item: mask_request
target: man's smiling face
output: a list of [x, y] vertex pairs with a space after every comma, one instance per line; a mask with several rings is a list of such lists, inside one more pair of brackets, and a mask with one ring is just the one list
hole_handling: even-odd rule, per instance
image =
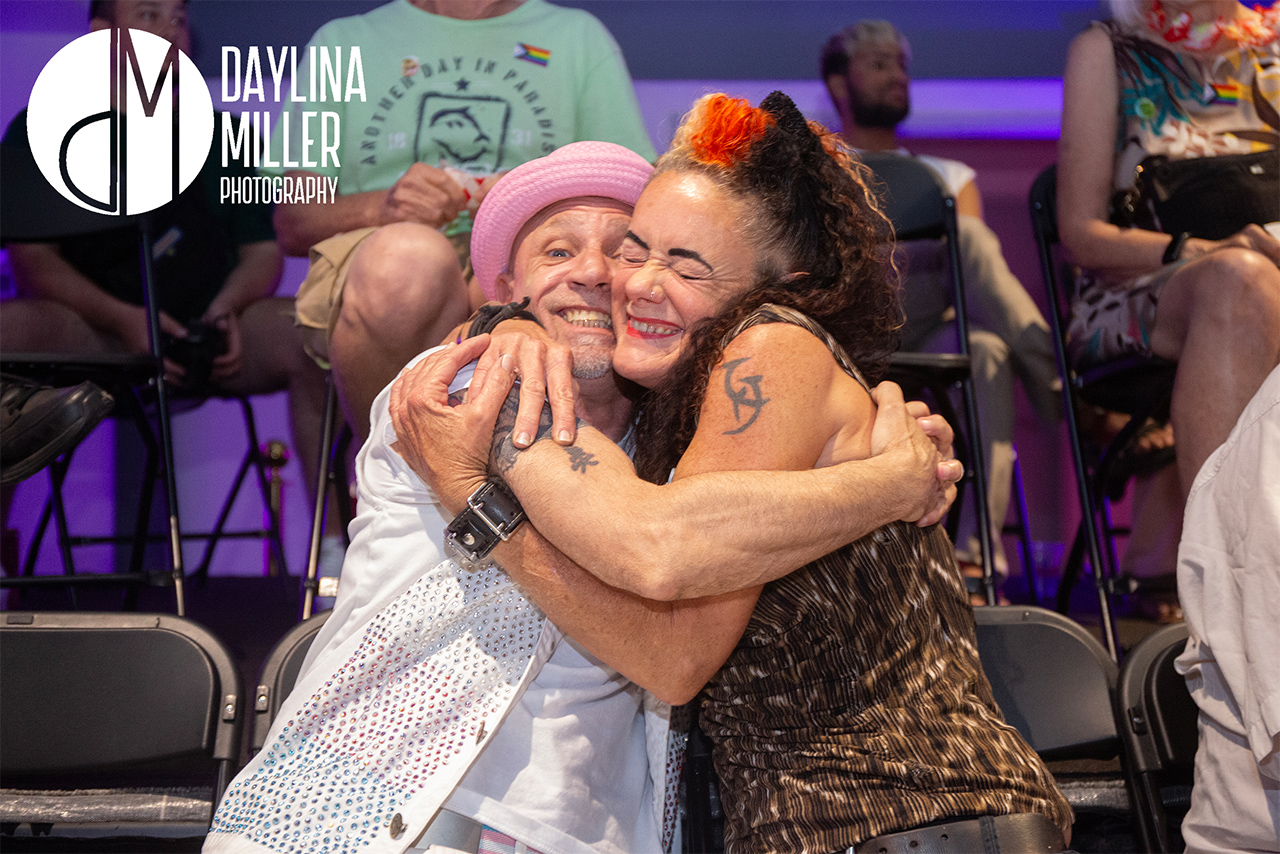
[[574, 376], [581, 380], [601, 378], [611, 372], [615, 338], [611, 314], [613, 280], [618, 267], [618, 253], [629, 226], [631, 209], [618, 201], [597, 197], [581, 197], [562, 201], [545, 208], [526, 223], [516, 238], [510, 271], [498, 276], [498, 299], [531, 299], [530, 311], [538, 318], [550, 337], [572, 348], [574, 358]]

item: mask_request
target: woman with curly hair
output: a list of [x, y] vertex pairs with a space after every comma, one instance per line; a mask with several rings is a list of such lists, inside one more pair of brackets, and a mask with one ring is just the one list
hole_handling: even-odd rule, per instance
[[[733, 574], [654, 564], [658, 537], [676, 541], [699, 537], [698, 530], [653, 531], [640, 524], [668, 481], [708, 471], [803, 469], [870, 455], [873, 396], [867, 380], [881, 375], [902, 318], [882, 247], [892, 232], [866, 185], [866, 172], [825, 129], [807, 123], [789, 99], [777, 92], [757, 107], [719, 94], [697, 102], [639, 198], [620, 256], [625, 285], [614, 285], [615, 370], [644, 388], [635, 467], [616, 445], [584, 425], [570, 447], [555, 444], [545, 430], [523, 451], [509, 441], [514, 406], [460, 415], [476, 402], [436, 416], [499, 424], [491, 462], [523, 505], [537, 532], [577, 566], [530, 571], [508, 545], [494, 554], [552, 620], [591, 652], [664, 700], [682, 704], [701, 694], [701, 726], [713, 741], [725, 812], [727, 850], [828, 852], [949, 841], [958, 850], [980, 850], [998, 838], [1002, 850], [1062, 850], [1072, 812], [1035, 753], [1000, 716], [977, 658], [974, 620], [945, 532], [894, 522], [779, 579], [760, 576], [747, 562]], [[631, 595], [617, 607], [651, 609], [670, 618], [648, 637], [623, 634], [630, 623], [574, 594], [587, 572]], [[459, 456], [420, 446], [432, 485], [456, 498], [486, 475], [479, 468], [463, 477], [447, 470]], [[679, 611], [696, 601], [699, 619], [691, 625]], [[512, 382], [496, 369], [476, 384]], [[429, 359], [417, 371], [439, 370]]]

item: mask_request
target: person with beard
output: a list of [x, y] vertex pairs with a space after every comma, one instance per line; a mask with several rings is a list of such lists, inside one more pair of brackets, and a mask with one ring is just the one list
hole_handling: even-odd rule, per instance
[[[970, 317], [969, 344], [987, 468], [988, 498], [997, 573], [1008, 574], [1000, 537], [1011, 494], [1014, 422], [1013, 379], [1016, 374], [1037, 413], [1049, 424], [1061, 419], [1061, 389], [1049, 327], [1040, 310], [1005, 262], [997, 235], [983, 222], [981, 198], [974, 180], [976, 171], [962, 162], [912, 153], [902, 146], [896, 129], [910, 112], [909, 77], [910, 45], [888, 20], [862, 20], [833, 35], [822, 50], [821, 73], [842, 125], [841, 136], [856, 151], [888, 151], [915, 157], [937, 172], [957, 204], [960, 254]], [[906, 319], [902, 332], [902, 350], [946, 353], [957, 348], [951, 299], [952, 289], [944, 249], [935, 241], [900, 242], [903, 302]], [[976, 516], [971, 504], [965, 507], [956, 541], [959, 560], [968, 576], [981, 578]]]

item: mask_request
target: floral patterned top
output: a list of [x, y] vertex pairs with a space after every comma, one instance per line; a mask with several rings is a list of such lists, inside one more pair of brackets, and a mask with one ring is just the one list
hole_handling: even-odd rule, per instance
[[1280, 33], [1264, 46], [1236, 47], [1221, 55], [1198, 57], [1178, 53], [1157, 41], [1126, 32], [1113, 21], [1094, 24], [1104, 28], [1112, 40], [1121, 86], [1120, 108], [1121, 120], [1113, 185], [1119, 191], [1132, 186], [1135, 166], [1148, 155], [1165, 154], [1174, 160], [1280, 149]]
[[[1152, 39], [1125, 31], [1113, 21], [1092, 24], [1103, 29], [1111, 39], [1120, 83], [1119, 122], [1112, 186], [1117, 198], [1135, 185], [1136, 167], [1149, 155], [1163, 154], [1175, 160], [1280, 150], [1280, 31], [1263, 45], [1237, 46], [1220, 55], [1194, 55], [1175, 52], [1152, 33]], [[1079, 270], [1068, 333], [1069, 359], [1078, 369], [1127, 355], [1151, 356], [1150, 341], [1161, 289], [1178, 267], [1174, 263], [1134, 278], [1113, 279], [1103, 271]], [[1267, 13], [1262, 20], [1273, 28], [1278, 17]]]

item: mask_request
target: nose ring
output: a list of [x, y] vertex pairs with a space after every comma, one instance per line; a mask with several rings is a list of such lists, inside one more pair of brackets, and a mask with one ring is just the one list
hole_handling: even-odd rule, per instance
[[655, 301], [656, 297], [656, 287], [651, 287], [648, 293], [648, 299], [651, 301]]

